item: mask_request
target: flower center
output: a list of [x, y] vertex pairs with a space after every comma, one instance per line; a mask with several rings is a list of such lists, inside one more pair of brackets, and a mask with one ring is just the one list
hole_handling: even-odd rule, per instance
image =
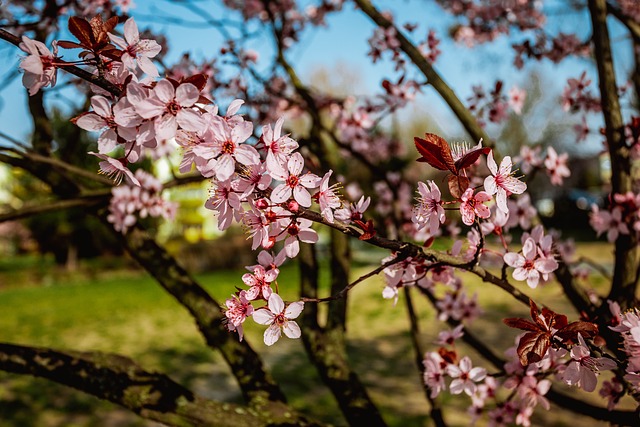
[[235, 144], [231, 141], [225, 141], [222, 145], [222, 152], [226, 154], [233, 154], [235, 150]]
[[287, 178], [286, 183], [289, 187], [293, 188], [299, 185], [299, 180], [298, 176], [292, 175], [291, 175]]

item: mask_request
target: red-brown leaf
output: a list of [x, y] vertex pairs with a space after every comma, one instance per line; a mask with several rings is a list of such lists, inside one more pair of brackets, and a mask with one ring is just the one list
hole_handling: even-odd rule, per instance
[[457, 170], [452, 156], [450, 147], [442, 137], [431, 133], [425, 133], [425, 139], [417, 137], [413, 138], [418, 152], [423, 156], [417, 161], [426, 162], [436, 169], [443, 170], [447, 170], [457, 175]]
[[578, 342], [577, 335], [579, 332], [583, 338], [590, 338], [595, 337], [598, 333], [598, 326], [594, 323], [583, 321], [575, 321], [558, 330], [554, 335], [559, 337], [565, 342]]
[[528, 320], [520, 318], [506, 318], [502, 320], [504, 324], [510, 327], [528, 331], [540, 331], [539, 326]]
[[67, 49], [72, 49], [83, 48], [83, 46], [77, 43], [70, 41], [59, 40], [57, 44], [59, 47]]
[[469, 179], [463, 176], [455, 175], [448, 175], [448, 185], [450, 193], [454, 198], [459, 199], [462, 195], [469, 187], [470, 183]]
[[73, 16], [69, 19], [69, 23], [68, 27], [70, 32], [79, 40], [80, 44], [86, 47], [93, 47], [93, 34], [91, 26], [87, 21], [81, 18]]
[[548, 334], [540, 332], [529, 332], [521, 337], [517, 350], [520, 362], [523, 366], [540, 361], [546, 353], [550, 345], [550, 338]]
[[183, 83], [190, 83], [197, 87], [200, 91], [202, 91], [206, 85], [208, 78], [205, 74], [196, 74], [188, 78], [183, 80]]
[[478, 147], [480, 148], [473, 149], [468, 152], [455, 162], [455, 165], [458, 171], [469, 167], [475, 163], [482, 154], [487, 155], [492, 149], [488, 147]]
[[110, 18], [105, 22], [103, 27], [106, 32], [113, 32], [114, 28], [118, 25], [119, 20], [117, 16], [113, 16]]

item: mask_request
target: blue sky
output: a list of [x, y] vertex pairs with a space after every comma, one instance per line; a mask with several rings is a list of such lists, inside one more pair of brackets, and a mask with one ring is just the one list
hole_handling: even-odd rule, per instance
[[[517, 71], [511, 66], [513, 55], [508, 38], [503, 37], [490, 44], [478, 46], [471, 49], [457, 45], [444, 36], [455, 20], [440, 9], [434, 1], [416, 0], [389, 0], [374, 2], [382, 9], [392, 9], [397, 22], [420, 23], [416, 34], [423, 35], [432, 27], [443, 40], [440, 47], [443, 52], [435, 65], [437, 69], [462, 100], [470, 95], [472, 84], [492, 85], [496, 78], [503, 79], [507, 88], [514, 84], [527, 86], [528, 70]], [[308, 79], [318, 67], [333, 68], [339, 62], [357, 71], [361, 78], [361, 86], [366, 94], [379, 91], [382, 78], [394, 76], [391, 64], [373, 64], [365, 54], [369, 50], [367, 40], [375, 28], [364, 14], [354, 11], [352, 6], [346, 6], [346, 10], [329, 18], [329, 27], [309, 31], [287, 55], [303, 79]], [[184, 8], [165, 1], [138, 1], [136, 8], [129, 11], [143, 29], [149, 25], [153, 30], [166, 33], [170, 46], [167, 61], [171, 62], [187, 50], [197, 57], [214, 57], [222, 39], [216, 30], [152, 23], [148, 17], [163, 14], [196, 21], [200, 18]], [[20, 78], [0, 94], [3, 102], [0, 108], [0, 131], [23, 141], [32, 130], [27, 111], [26, 93], [20, 83]], [[559, 94], [567, 77], [577, 77], [586, 68], [594, 78], [593, 67], [585, 60], [570, 60], [558, 66], [546, 61], [528, 67], [550, 77], [545, 82], [549, 91]], [[433, 114], [445, 133], [459, 133], [460, 129], [455, 119], [433, 90], [427, 90], [419, 99], [419, 108]], [[551, 2], [551, 27], [568, 33], [577, 26], [581, 28], [584, 36], [589, 29], [588, 16], [569, 18], [555, 0]], [[616, 43], [622, 60], [617, 64], [620, 77], [625, 76], [630, 66], [630, 50], [625, 43]], [[15, 61], [20, 51], [9, 46], [10, 52], [4, 52], [5, 57]], [[621, 27], [614, 22], [611, 26], [614, 40], [621, 34]], [[214, 2], [210, 2], [212, 14], [218, 17], [224, 16]], [[260, 51], [270, 52], [271, 47], [254, 43], [253, 47]], [[74, 97], [71, 91], [63, 91], [58, 95], [48, 96], [51, 101], [55, 96]]]

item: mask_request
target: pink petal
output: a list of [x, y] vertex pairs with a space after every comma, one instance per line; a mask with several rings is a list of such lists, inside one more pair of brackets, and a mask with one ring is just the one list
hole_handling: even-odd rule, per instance
[[189, 107], [196, 103], [199, 97], [199, 91], [196, 86], [190, 83], [183, 83], [176, 88], [175, 96], [176, 100], [181, 106], [185, 107]]
[[272, 293], [268, 301], [268, 305], [271, 312], [275, 314], [279, 314], [283, 312], [285, 308], [285, 307], [284, 303], [282, 299], [278, 294], [274, 293]]
[[297, 152], [292, 155], [287, 164], [289, 172], [292, 175], [299, 176], [302, 171], [304, 167], [304, 159], [300, 153]]
[[[254, 321], [259, 324], [268, 325], [272, 324], [275, 317], [273, 313], [266, 309], [258, 309], [254, 311], [252, 316]], [[251, 299], [248, 296], [246, 297]], [[249, 292], [246, 293], [249, 294]]]
[[283, 330], [286, 336], [292, 339], [296, 339], [301, 337], [301, 331], [298, 325], [295, 321], [287, 321], [283, 326]]
[[274, 324], [273, 324], [265, 331], [264, 336], [264, 343], [268, 346], [270, 346], [277, 342], [281, 335], [281, 331], [280, 327]]
[[281, 203], [287, 201], [291, 197], [292, 191], [291, 187], [285, 184], [281, 184], [274, 188], [271, 194], [271, 201], [275, 203]]
[[124, 36], [129, 45], [135, 45], [139, 40], [139, 32], [136, 24], [133, 18], [128, 18], [124, 25]]
[[304, 307], [304, 303], [299, 301], [300, 302], [294, 302], [289, 305], [286, 309], [285, 312], [285, 317], [288, 319], [296, 319], [301, 313]]

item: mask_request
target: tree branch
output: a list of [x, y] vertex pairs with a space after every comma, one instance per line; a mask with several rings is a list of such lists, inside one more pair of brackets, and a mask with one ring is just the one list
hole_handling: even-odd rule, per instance
[[0, 213], [0, 223], [24, 218], [35, 215], [62, 210], [78, 207], [87, 207], [85, 208], [95, 207], [106, 204], [110, 195], [110, 193], [102, 195], [93, 195], [80, 197], [73, 199], [60, 200], [45, 204], [41, 204], [26, 206], [19, 209], [4, 213]]
[[396, 31], [396, 38], [400, 44], [401, 49], [423, 74], [427, 79], [428, 83], [435, 89], [452, 110], [460, 122], [475, 141], [483, 140], [485, 146], [494, 146], [492, 140], [467, 109], [462, 103], [455, 93], [447, 84], [414, 44], [404, 36], [398, 28], [373, 6], [370, 0], [355, 0], [355, 2], [370, 19], [379, 26], [386, 29], [387, 28], [394, 27]]
[[[602, 110], [610, 158], [612, 177], [611, 175], [612, 194], [623, 194], [633, 190], [632, 181], [630, 150], [626, 145], [623, 118], [621, 113], [609, 34], [607, 26], [607, 0], [589, 0], [589, 9], [592, 21], [594, 50], [598, 71]], [[627, 235], [622, 235], [615, 241], [615, 264], [613, 278], [609, 298], [619, 302], [623, 309], [629, 308], [635, 301], [637, 284], [636, 273], [640, 264], [640, 247], [637, 234], [632, 233]]]
[[44, 378], [79, 390], [102, 399], [108, 400], [131, 410], [142, 417], [175, 427], [212, 425], [234, 427], [238, 426], [297, 425], [314, 425], [282, 404], [271, 402], [268, 407], [269, 411], [262, 410], [258, 411], [235, 404], [219, 402], [200, 397], [163, 374], [146, 371], [128, 358], [113, 354], [93, 352], [64, 352], [46, 348], [40, 348], [0, 343], [0, 369], [9, 372]]

